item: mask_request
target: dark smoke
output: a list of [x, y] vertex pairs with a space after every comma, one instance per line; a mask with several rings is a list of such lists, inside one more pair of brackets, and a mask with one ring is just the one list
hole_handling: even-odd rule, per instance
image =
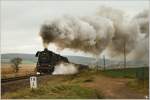
[[[50, 43], [55, 43], [59, 49], [69, 48], [73, 50], [78, 50], [90, 53], [94, 55], [98, 55], [102, 53], [104, 50], [108, 49], [108, 52], [110, 56], [115, 56], [122, 55], [124, 51], [124, 47], [125, 47], [127, 55], [134, 59], [138, 57], [145, 57], [146, 52], [148, 51], [142, 50], [138, 50], [143, 47], [139, 46], [139, 43], [148, 43], [142, 41], [148, 40], [149, 29], [148, 10], [143, 10], [145, 11], [141, 12], [133, 18], [132, 19], [128, 19], [121, 10], [113, 9], [109, 7], [102, 7], [98, 10], [97, 14], [89, 17], [82, 17], [82, 18], [70, 16], [62, 16], [61, 18], [57, 18], [53, 20], [46, 24], [43, 24], [40, 31], [40, 34], [43, 40], [44, 45], [46, 46]], [[148, 45], [144, 46], [143, 48], [148, 48]]]
[[89, 52], [93, 54], [99, 54], [104, 50], [111, 40], [114, 30], [112, 23], [110, 20], [103, 17], [96, 16], [83, 18], [79, 18], [68, 16], [63, 16], [62, 18], [54, 20], [50, 23], [48, 24], [44, 24], [41, 28], [40, 34], [43, 40], [44, 44], [55, 43], [60, 49], [69, 48], [75, 50], [80, 50], [85, 52]]

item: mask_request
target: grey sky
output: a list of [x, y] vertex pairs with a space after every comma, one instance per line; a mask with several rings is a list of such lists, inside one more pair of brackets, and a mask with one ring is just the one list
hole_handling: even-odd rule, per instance
[[[126, 1], [128, 0], [116, 1], [112, 0], [111, 2], [109, 1], [96, 1], [98, 0], [92, 1], [44, 1], [40, 0], [42, 1], [1, 1], [1, 48], [1, 52], [4, 53], [34, 53], [38, 50], [42, 50], [43, 48], [42, 41], [38, 34], [41, 24], [45, 21], [51, 19], [51, 18], [61, 16], [65, 14], [69, 15], [78, 16], [82, 16], [91, 15], [95, 14], [99, 7], [104, 5], [123, 10], [126, 13], [131, 16], [133, 16], [144, 9], [148, 9], [149, 5], [149, 1], [148, 0]], [[56, 51], [56, 47], [53, 45], [49, 45], [49, 49], [55, 52], [67, 55], [85, 55], [85, 54], [81, 52], [75, 53], [68, 49], [61, 51]]]

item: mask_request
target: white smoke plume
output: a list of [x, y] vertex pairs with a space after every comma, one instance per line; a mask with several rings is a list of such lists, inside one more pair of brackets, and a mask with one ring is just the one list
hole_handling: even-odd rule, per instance
[[149, 10], [143, 10], [143, 11], [139, 13], [139, 14], [134, 17], [134, 20], [136, 20], [139, 26], [141, 32], [139, 33], [145, 33], [147, 38], [149, 35]]
[[[65, 16], [58, 18], [42, 25], [40, 32], [40, 36], [42, 37], [43, 41], [44, 44], [55, 43], [60, 49], [69, 48], [75, 50], [79, 50], [90, 53], [94, 55], [98, 55], [102, 53], [104, 50], [108, 49], [108, 52], [110, 56], [115, 56], [122, 55], [124, 51], [124, 47], [125, 47], [127, 56], [129, 54], [136, 57], [130, 57], [133, 58], [140, 57], [136, 55], [145, 55], [146, 51], [138, 50], [136, 49], [139, 49], [139, 45], [136, 44], [139, 43], [143, 43], [142, 41], [147, 38], [148, 38], [149, 30], [148, 10], [145, 10], [134, 17], [134, 18], [130, 19], [124, 15], [126, 14], [120, 10], [115, 9], [108, 7], [104, 7], [104, 6], [100, 8], [96, 14], [97, 15], [83, 17]], [[143, 38], [140, 36], [144, 33], [145, 33]], [[138, 54], [137, 51], [141, 51]], [[130, 53], [134, 52], [134, 54]]]
[[131, 53], [129, 53], [128, 58], [130, 58], [130, 60], [134, 60], [132, 59], [137, 60], [141, 60], [145, 62], [147, 65], [149, 61], [149, 50], [148, 45], [149, 41], [148, 38], [141, 38], [137, 43], [136, 48], [135, 46], [134, 51], [133, 49]]
[[68, 63], [61, 63], [57, 65], [56, 64], [54, 72], [51, 74], [56, 75], [63, 74], [61, 75], [74, 74], [78, 72], [78, 71], [77, 67], [75, 65]]
[[89, 52], [93, 54], [98, 54], [102, 52], [106, 47], [110, 41], [113, 35], [114, 29], [111, 21], [110, 20], [103, 17], [96, 16], [90, 17], [86, 17], [80, 18], [69, 16], [63, 16], [63, 17], [52, 21], [48, 24], [44, 24], [41, 29], [40, 34], [42, 36], [44, 44], [53, 43], [55, 43], [58, 47], [62, 49], [66, 48], [70, 48], [74, 50], [80, 50], [85, 52]]
[[149, 45], [149, 15], [148, 10], [144, 10], [131, 19], [127, 18], [123, 12], [119, 10], [110, 8], [111, 7], [101, 7], [99, 11], [96, 13], [100, 16], [106, 17], [107, 18], [113, 21], [113, 24], [115, 28], [114, 36], [112, 39], [112, 41], [108, 47], [109, 51], [109, 55], [114, 57], [115, 56], [119, 56], [117, 55], [123, 54], [124, 50], [123, 51], [124, 47], [126, 50], [127, 56], [129, 60], [142, 60], [148, 63], [149, 48], [148, 43]]
[[136, 43], [136, 46], [135, 47], [129, 55], [130, 57], [128, 58], [132, 58], [138, 60], [140, 60], [138, 59], [143, 60], [147, 65], [149, 62], [149, 11], [147, 10], [143, 10], [143, 11], [136, 15], [136, 16], [132, 19], [138, 23], [139, 29], [140, 30], [138, 40]]
[[113, 22], [115, 32], [114, 30], [114, 37], [113, 35], [112, 40], [109, 46], [108, 47], [109, 51], [109, 55], [112, 56], [117, 56], [121, 54], [123, 54], [124, 50], [124, 46], [126, 48], [126, 52], [128, 53], [132, 51], [136, 44], [137, 40], [137, 38], [140, 32], [138, 24], [136, 21], [130, 20], [127, 18], [126, 17], [124, 12], [120, 10], [102, 6], [99, 10], [98, 9], [97, 15], [102, 16], [109, 19]]

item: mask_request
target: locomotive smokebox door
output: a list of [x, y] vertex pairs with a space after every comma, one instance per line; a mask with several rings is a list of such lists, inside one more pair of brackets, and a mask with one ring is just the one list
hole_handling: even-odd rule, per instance
[[54, 70], [55, 67], [53, 66], [56, 66], [60, 61], [67, 62], [68, 64], [68, 59], [65, 57], [58, 55], [60, 54], [55, 54], [54, 52], [50, 51], [46, 48], [42, 51], [38, 51], [35, 56], [38, 57], [37, 65], [36, 66], [37, 72], [44, 73], [52, 74]]

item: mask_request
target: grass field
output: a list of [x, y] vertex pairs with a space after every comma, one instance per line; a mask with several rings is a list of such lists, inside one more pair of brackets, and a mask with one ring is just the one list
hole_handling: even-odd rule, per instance
[[103, 71], [101, 72], [105, 75], [107, 75], [111, 77], [117, 77], [132, 78], [141, 78], [148, 79], [149, 77], [149, 67], [141, 67], [139, 68], [133, 68], [119, 69], [111, 69]]
[[37, 65], [33, 64], [22, 64], [18, 66], [20, 66], [19, 71], [20, 72], [15, 73], [13, 67], [12, 69], [11, 64], [1, 64], [1, 78], [4, 79], [2, 78], [7, 78], [19, 76], [24, 76], [35, 73], [35, 66]]
[[[132, 98], [144, 98], [145, 95], [148, 95], [148, 88], [149, 90], [148, 84], [148, 80], [144, 81], [146, 86], [144, 87], [143, 88], [143, 83], [139, 81], [138, 82], [134, 76], [133, 78], [134, 72], [133, 70], [138, 70], [136, 69], [127, 69], [125, 75], [120, 73], [123, 73], [122, 70], [116, 70], [100, 71], [90, 70], [86, 70], [74, 75], [66, 75], [68, 76], [62, 75], [58, 76], [54, 76], [46, 80], [44, 80], [42, 84], [38, 84], [38, 88], [32, 91], [30, 88], [23, 88], [15, 92], [9, 93], [2, 95], [2, 98], [8, 99], [6, 98], [14, 99], [18, 98], [35, 99], [89, 99], [112, 98], [119, 98], [123, 99]], [[132, 77], [126, 77], [126, 73], [127, 74]]]
[[59, 98], [64, 99], [76, 99], [83, 98], [81, 99], [90, 98], [98, 98], [96, 94], [95, 95], [95, 90], [93, 89], [81, 87], [80, 85], [76, 84], [69, 84], [65, 83], [67, 84], [61, 83], [56, 85], [56, 84], [47, 83], [47, 85], [45, 86], [43, 85], [39, 87], [39, 88], [32, 91], [31, 89], [27, 88], [22, 91], [23, 92], [19, 91], [15, 92], [16, 93], [11, 93], [5, 94], [4, 98], [10, 98], [15, 99], [19, 98], [30, 99], [61, 99]]
[[93, 98], [97, 99], [99, 98], [103, 98], [103, 96], [96, 90], [92, 88], [88, 88], [80, 84], [85, 83], [86, 80], [93, 80], [92, 77], [86, 77], [86, 75], [87, 73], [83, 74], [69, 75], [66, 76], [64, 75], [60, 75], [52, 77], [51, 79], [43, 80], [43, 84], [38, 84], [38, 88], [34, 90], [33, 90], [29, 88], [24, 88], [12, 93], [7, 93], [2, 96], [2, 98], [8, 99], [6, 98], [17, 99], [21, 98], [28, 99], [80, 99]]

